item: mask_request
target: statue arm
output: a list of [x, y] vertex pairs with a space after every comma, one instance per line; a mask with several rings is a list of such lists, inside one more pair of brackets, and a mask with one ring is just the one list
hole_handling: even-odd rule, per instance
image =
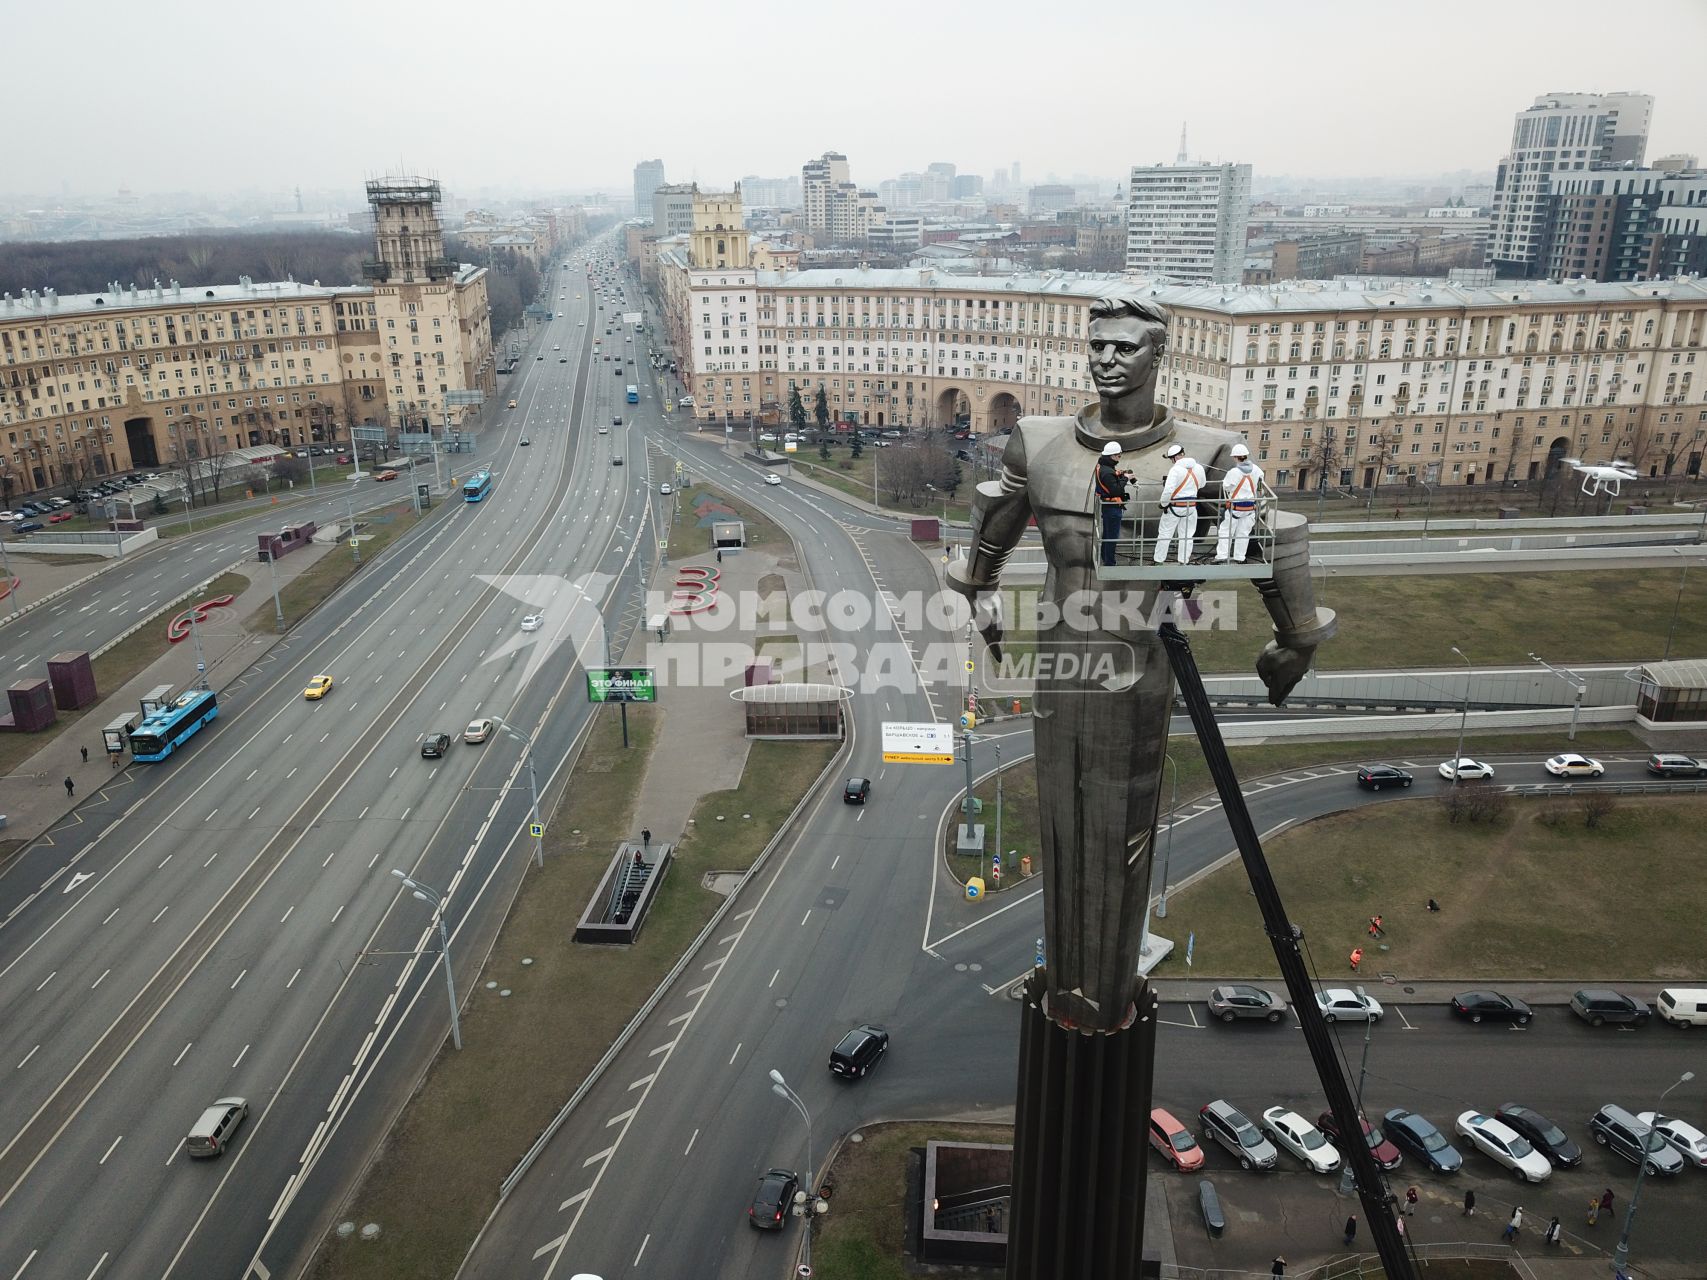
[[1000, 478], [977, 484], [970, 503], [971, 538], [968, 557], [950, 562], [946, 577], [950, 588], [970, 598], [995, 589], [1006, 561], [1023, 536], [1031, 515], [1027, 486], [1027, 469], [1024, 433], [1016, 427], [1004, 451]]
[[1280, 705], [1310, 667], [1316, 646], [1332, 638], [1338, 628], [1333, 610], [1316, 605], [1309, 564], [1308, 524], [1304, 517], [1296, 513], [1277, 511], [1273, 513], [1275, 535], [1272, 556], [1273, 575], [1256, 583], [1273, 624], [1274, 637], [1259, 656], [1256, 669], [1268, 688], [1271, 702]]

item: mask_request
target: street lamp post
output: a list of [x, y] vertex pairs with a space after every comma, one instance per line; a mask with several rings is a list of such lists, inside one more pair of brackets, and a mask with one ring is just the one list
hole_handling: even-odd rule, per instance
[[771, 1091], [792, 1104], [801, 1116], [806, 1126], [807, 1138], [807, 1156], [803, 1190], [796, 1192], [795, 1206], [806, 1220], [803, 1263], [806, 1269], [802, 1274], [810, 1274], [811, 1258], [811, 1216], [827, 1211], [828, 1204], [817, 1196], [812, 1165], [812, 1122], [810, 1114], [804, 1103], [778, 1070], [773, 1069], [768, 1073], [772, 1082]]
[[1568, 730], [1568, 739], [1574, 741], [1583, 697], [1586, 693], [1586, 685], [1572, 672], [1556, 668], [1539, 658], [1535, 653], [1529, 652], [1528, 657], [1551, 673], [1571, 684], [1574, 695], [1572, 714]]
[[350, 542], [352, 547], [355, 565], [359, 566], [361, 562], [359, 549], [356, 536], [356, 529], [353, 512], [353, 494], [346, 492], [346, 503]]
[[275, 558], [270, 544], [266, 549], [266, 554], [275, 608], [276, 625], [278, 632], [282, 634], [286, 629], [285, 619], [283, 614], [276, 574]]
[[9, 558], [4, 541], [0, 541], [0, 563], [3, 563], [7, 589], [7, 596], [11, 603], [11, 611], [15, 616], [19, 610], [17, 581], [13, 577], [9, 562]]
[[444, 963], [448, 994], [454, 1047], [459, 1051], [462, 1047], [457, 999], [455, 990], [448, 933], [444, 918], [445, 896], [413, 879], [400, 870], [393, 869], [392, 874], [400, 879], [411, 891], [413, 897], [434, 906], [434, 918], [441, 938], [441, 952]]
[[[1651, 1127], [1644, 1143], [1644, 1157], [1639, 1163], [1637, 1181], [1625, 1217], [1620, 1236], [1613, 1252], [1612, 1265], [1615, 1276], [1622, 1276], [1628, 1263], [1630, 1236], [1649, 1162], [1646, 1154], [1664, 1147], [1664, 1140]], [[1663, 1101], [1674, 1089], [1694, 1078], [1694, 1072], [1685, 1071], [1674, 1083], [1659, 1095], [1659, 1101]]]
[[[530, 786], [531, 815], [530, 821], [531, 827], [542, 827], [539, 807], [537, 781], [532, 738], [518, 731], [500, 717], [490, 717], [501, 730], [524, 745]], [[535, 840], [536, 864], [543, 869], [543, 838], [538, 836]]]
[[1471, 689], [1472, 669], [1470, 659], [1456, 646], [1452, 646], [1451, 651], [1465, 661], [1467, 669], [1465, 691], [1461, 714], [1459, 735], [1453, 770], [1453, 787], [1457, 786], [1460, 780], [1459, 775], [1460, 771], [1458, 763], [1463, 757], [1464, 740]]
[[1158, 901], [1156, 913], [1158, 919], [1164, 919], [1167, 915], [1167, 894], [1171, 856], [1172, 829], [1177, 816], [1178, 794], [1178, 777], [1177, 762], [1171, 754], [1167, 752], [1165, 759], [1172, 772], [1172, 801], [1170, 807], [1168, 828], [1164, 856], [1164, 868], [1161, 892]]

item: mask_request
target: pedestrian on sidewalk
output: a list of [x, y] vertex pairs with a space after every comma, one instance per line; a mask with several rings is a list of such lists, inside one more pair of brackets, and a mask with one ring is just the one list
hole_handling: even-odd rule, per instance
[[1598, 1219], [1600, 1202], [1598, 1198], [1591, 1196], [1587, 1217], [1588, 1225], [1593, 1226], [1597, 1225]]
[[1522, 1206], [1516, 1206], [1502, 1233], [1502, 1241], [1515, 1241], [1520, 1231], [1522, 1224]]
[[1544, 1242], [1551, 1245], [1557, 1245], [1561, 1243], [1562, 1228], [1559, 1218], [1555, 1215], [1551, 1219], [1544, 1235]]
[[1603, 1192], [1599, 1204], [1601, 1215], [1610, 1216], [1613, 1210], [1614, 1196], [1612, 1189], [1606, 1188]]
[[1474, 1216], [1476, 1199], [1473, 1189], [1466, 1189], [1463, 1201], [1463, 1216]]
[[643, 828], [642, 833], [643, 848], [649, 849], [650, 842], [652, 833], [649, 828]]
[[1278, 1256], [1272, 1261], [1270, 1273], [1271, 1277], [1284, 1277], [1286, 1273], [1287, 1260], [1282, 1256]]
[[68, 798], [74, 797], [75, 783], [71, 777], [67, 776], [64, 780], [64, 784]]
[[1357, 1232], [1357, 1217], [1352, 1215], [1347, 1218], [1344, 1228], [1344, 1245], [1349, 1248], [1354, 1242]]
[[82, 762], [86, 764], [88, 762], [89, 752], [87, 746], [83, 746], [79, 749], [81, 750]]
[[1419, 1190], [1414, 1184], [1406, 1189], [1404, 1211], [1408, 1215], [1414, 1215], [1420, 1196]]

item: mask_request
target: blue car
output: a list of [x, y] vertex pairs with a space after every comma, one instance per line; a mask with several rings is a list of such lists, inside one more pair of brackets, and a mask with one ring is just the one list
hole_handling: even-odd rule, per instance
[[1462, 1156], [1426, 1118], [1399, 1108], [1388, 1110], [1384, 1117], [1384, 1125], [1387, 1135], [1395, 1144], [1408, 1151], [1437, 1174], [1450, 1174], [1459, 1170], [1463, 1162]]
[[34, 520], [29, 520], [14, 525], [15, 531], [21, 533], [29, 533], [43, 529], [45, 527], [42, 522]]

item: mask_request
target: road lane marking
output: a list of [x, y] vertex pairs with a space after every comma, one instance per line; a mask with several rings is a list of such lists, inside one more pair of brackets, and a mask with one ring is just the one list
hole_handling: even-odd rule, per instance
[[639, 1107], [631, 1107], [626, 1111], [610, 1118], [606, 1123], [605, 1127], [609, 1128], [626, 1120], [634, 1115]]
[[654, 1072], [640, 1078], [630, 1083], [626, 1088], [630, 1091], [636, 1088], [642, 1087], [651, 1082], [657, 1074]]
[[233, 1064], [233, 1071], [237, 1068], [249, 1050], [251, 1044], [245, 1044], [242, 1050]]
[[729, 1061], [728, 1065], [733, 1065], [740, 1053], [743, 1046], [741, 1043], [738, 1043]]
[[772, 979], [767, 984], [767, 989], [773, 987], [777, 979], [780, 975], [780, 968], [773, 973]]
[[654, 1048], [648, 1052], [648, 1057], [653, 1057], [665, 1052], [674, 1047], [676, 1040], [672, 1041]]
[[91, 990], [97, 988], [105, 978], [113, 971], [109, 968], [100, 975], [91, 986]]
[[811, 912], [810, 907], [803, 916], [800, 927], [804, 927], [809, 919]]
[[606, 1159], [616, 1150], [614, 1145], [586, 1158], [583, 1162], [583, 1168], [589, 1167]]
[[[536, 1261], [545, 1255], [567, 1242], [567, 1232], [543, 1245], [534, 1252], [531, 1259]], [[575, 1201], [571, 1200], [564, 1202], [559, 1212]], [[581, 1195], [586, 1195], [584, 1191]]]
[[25, 1056], [17, 1065], [17, 1069], [21, 1069], [34, 1056], [41, 1046], [37, 1044]]
[[633, 1266], [638, 1267], [648, 1244], [650, 1239], [650, 1233], [648, 1233], [643, 1240], [634, 1260]]
[[291, 988], [295, 981], [302, 971], [302, 969], [298, 968], [286, 984], [287, 990]]
[[175, 1059], [172, 1064], [175, 1068], [189, 1051], [193, 1044], [193, 1041], [186, 1043], [183, 1049]]
[[245, 967], [239, 974], [235, 980], [234, 980], [229, 989], [234, 990], [241, 981], [248, 971]]

